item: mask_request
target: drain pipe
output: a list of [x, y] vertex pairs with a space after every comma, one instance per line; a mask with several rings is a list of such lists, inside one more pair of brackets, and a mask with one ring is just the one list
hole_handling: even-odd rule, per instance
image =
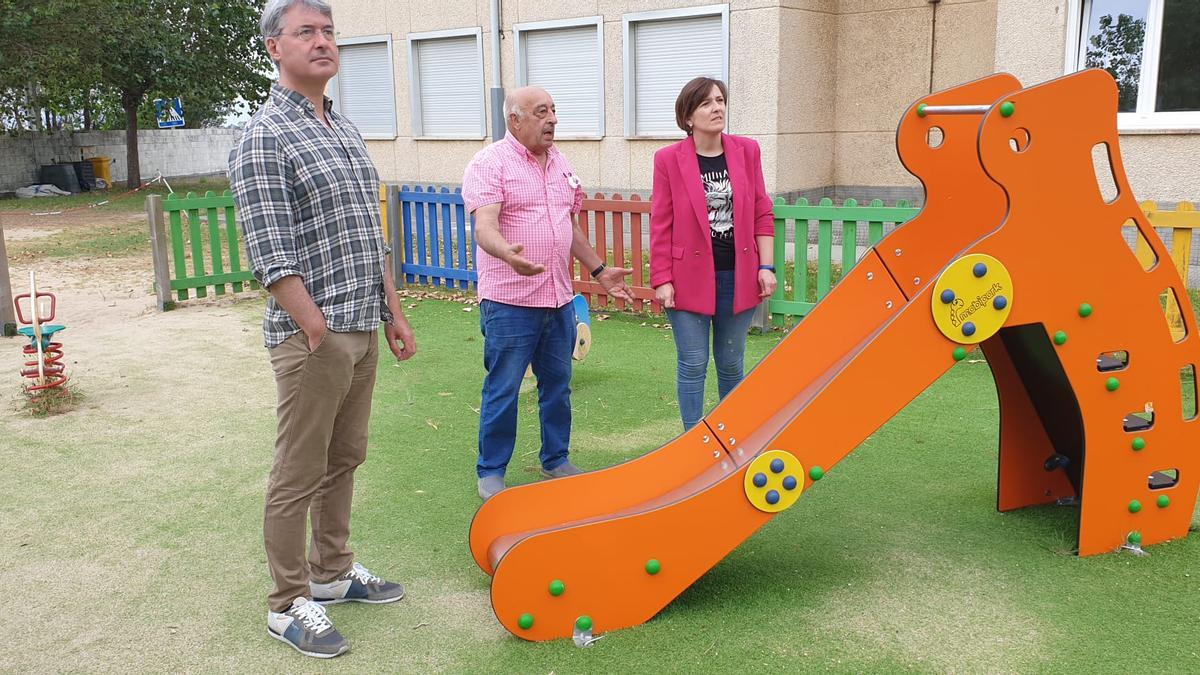
[[506, 122], [503, 107], [505, 95], [502, 85], [501, 68], [501, 55], [500, 42], [502, 38], [502, 32], [500, 24], [500, 0], [490, 0], [491, 38], [492, 60], [492, 87], [490, 91], [491, 99], [491, 118], [492, 138], [493, 142], [501, 140], [505, 134]]

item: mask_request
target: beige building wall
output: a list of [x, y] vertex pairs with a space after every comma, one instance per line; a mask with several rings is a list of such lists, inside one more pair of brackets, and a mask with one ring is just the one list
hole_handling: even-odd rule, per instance
[[[1079, 10], [1076, 0], [779, 0], [729, 0], [730, 131], [753, 137], [762, 145], [767, 190], [777, 194], [893, 199], [922, 197], [919, 183], [903, 169], [895, 153], [894, 136], [900, 113], [922, 95], [999, 71], [1013, 72], [1026, 86], [1064, 75], [1068, 13]], [[467, 161], [491, 139], [415, 140], [411, 137], [407, 34], [470, 27], [482, 27], [485, 90], [491, 87], [492, 71], [489, 0], [441, 0], [431, 3], [400, 0], [332, 0], [338, 31], [345, 37], [387, 34], [392, 35], [398, 139], [367, 143], [385, 180], [458, 184]], [[652, 185], [652, 153], [675, 139], [625, 139], [623, 14], [715, 4], [710, 0], [563, 0], [554, 3], [508, 0], [502, 3], [501, 77], [506, 90], [516, 85], [513, 24], [600, 15], [604, 22], [605, 136], [599, 140], [559, 141], [589, 191], [647, 192]], [[1189, 160], [1200, 152], [1200, 133], [1152, 133], [1122, 134], [1122, 150], [1131, 183], [1137, 196], [1170, 201], [1198, 198], [1200, 173]]]
[[[414, 140], [411, 135], [407, 34], [470, 27], [482, 27], [485, 89], [491, 87], [493, 72], [489, 0], [441, 0], [431, 3], [390, 0], [330, 0], [341, 37], [392, 34], [398, 138], [394, 141], [367, 141], [371, 153], [385, 181], [418, 179], [430, 183], [459, 183], [468, 160], [491, 140]], [[562, 0], [553, 3], [511, 0], [502, 3], [501, 78], [506, 91], [516, 85], [513, 24], [602, 15], [604, 19], [605, 137], [600, 140], [565, 140], [558, 143], [589, 191], [648, 191], [652, 183], [652, 153], [677, 139], [625, 139], [624, 134], [624, 79], [623, 14], [710, 5], [713, 0]], [[755, 138], [762, 145], [768, 190], [795, 189], [801, 178], [817, 188], [831, 181], [828, 141], [790, 143], [787, 147], [813, 152], [820, 159], [786, 171], [786, 185], [777, 178], [779, 143], [776, 132], [780, 115], [780, 43], [785, 11], [794, 27], [798, 15], [811, 15], [822, 22], [832, 15], [833, 0], [784, 0], [806, 9], [782, 8], [778, 0], [732, 0], [729, 4], [729, 83], [731, 90], [731, 131]], [[488, 121], [491, 117], [490, 100], [486, 102]]]
[[917, 99], [929, 93], [992, 73], [997, 0], [942, 0], [939, 4], [923, 0], [840, 0], [837, 21], [836, 76], [835, 195], [839, 197], [921, 199], [920, 183], [902, 167], [895, 150], [895, 133], [901, 114]]

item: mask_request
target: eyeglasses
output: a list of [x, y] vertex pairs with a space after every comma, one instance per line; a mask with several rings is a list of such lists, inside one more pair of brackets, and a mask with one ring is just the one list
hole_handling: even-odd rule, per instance
[[304, 42], [310, 42], [315, 38], [318, 33], [324, 37], [328, 41], [332, 43], [336, 41], [336, 33], [334, 29], [328, 27], [319, 29], [309, 26], [305, 26], [291, 33], [291, 35]]

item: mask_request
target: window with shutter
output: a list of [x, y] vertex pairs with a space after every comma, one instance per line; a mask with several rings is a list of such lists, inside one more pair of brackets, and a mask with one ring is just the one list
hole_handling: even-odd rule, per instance
[[391, 53], [391, 36], [373, 36], [339, 41], [340, 66], [338, 76], [330, 83], [330, 95], [334, 100], [336, 109], [352, 121], [366, 139], [394, 139], [397, 135], [393, 63]]
[[432, 33], [412, 34], [408, 36], [409, 48], [410, 88], [414, 137], [477, 139], [485, 135], [484, 81], [481, 30], [476, 28]]
[[603, 25], [601, 16], [561, 21], [520, 24], [514, 26], [518, 46], [516, 63], [518, 86], [535, 85], [545, 89], [554, 99], [558, 119], [557, 138], [594, 138], [604, 136]]
[[633, 14], [624, 16], [625, 34], [625, 124], [627, 136], [681, 138], [684, 134], [675, 123], [674, 103], [684, 84], [696, 76], [708, 76], [728, 82], [728, 4], [704, 7]]

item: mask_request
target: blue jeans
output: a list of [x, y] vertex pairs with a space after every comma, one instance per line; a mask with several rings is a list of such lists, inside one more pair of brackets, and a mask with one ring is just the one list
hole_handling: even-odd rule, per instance
[[477, 476], [503, 475], [514, 451], [517, 429], [518, 397], [526, 368], [531, 364], [537, 380], [541, 437], [540, 459], [543, 469], [552, 470], [567, 461], [571, 426], [570, 381], [572, 374], [572, 354], [576, 335], [574, 305], [568, 303], [558, 308], [538, 308], [515, 306], [484, 299], [480, 304], [481, 331], [484, 337], [484, 365], [486, 373], [483, 383], [478, 441]]
[[671, 309], [667, 311], [677, 349], [677, 390], [680, 412], [685, 431], [697, 425], [703, 413], [705, 382], [709, 359], [709, 332], [712, 325], [713, 359], [716, 365], [719, 397], [723, 399], [744, 378], [744, 356], [747, 333], [755, 310], [749, 309], [737, 314], [733, 313], [734, 285], [734, 271], [716, 271], [716, 313], [712, 316], [687, 311]]

